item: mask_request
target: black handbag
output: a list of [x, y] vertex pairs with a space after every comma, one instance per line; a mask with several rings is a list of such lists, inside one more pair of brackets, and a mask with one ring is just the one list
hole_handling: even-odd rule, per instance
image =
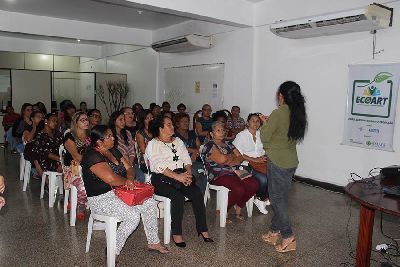
[[[166, 176], [160, 173], [154, 173], [153, 175], [157, 177], [163, 183], [171, 185], [173, 187], [178, 190], [182, 188], [184, 186], [183, 183], [180, 182], [172, 178]], [[178, 168], [172, 171], [179, 174], [186, 172], [186, 169], [182, 168]]]

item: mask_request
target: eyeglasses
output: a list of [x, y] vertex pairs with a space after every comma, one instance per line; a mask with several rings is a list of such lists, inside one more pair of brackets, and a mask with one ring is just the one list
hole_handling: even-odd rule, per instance
[[114, 136], [112, 135], [108, 135], [104, 137], [103, 140], [109, 139], [114, 140]]

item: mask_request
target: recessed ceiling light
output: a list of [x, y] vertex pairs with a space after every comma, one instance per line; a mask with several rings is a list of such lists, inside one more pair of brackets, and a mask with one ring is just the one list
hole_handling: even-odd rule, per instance
[[139, 10], [137, 11], [140, 16], [143, 12], [142, 10], [141, 10]]
[[77, 38], [77, 42], [80, 42], [82, 40], [78, 39]]

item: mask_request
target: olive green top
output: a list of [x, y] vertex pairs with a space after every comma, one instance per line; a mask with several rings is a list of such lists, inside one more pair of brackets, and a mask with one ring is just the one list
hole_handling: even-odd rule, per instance
[[290, 122], [290, 111], [289, 107], [285, 103], [277, 109], [272, 112], [270, 116], [268, 121], [261, 127], [261, 140], [263, 144], [264, 149], [268, 157], [273, 163], [279, 167], [284, 168], [293, 168], [298, 166], [298, 160], [296, 146], [296, 141], [290, 141], [287, 136], [288, 131]]

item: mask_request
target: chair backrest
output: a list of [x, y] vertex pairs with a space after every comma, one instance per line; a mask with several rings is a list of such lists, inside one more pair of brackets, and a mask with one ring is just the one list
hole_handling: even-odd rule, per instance
[[[150, 167], [151, 164], [149, 156], [145, 153], [144, 155], [143, 153], [143, 158], [146, 165], [146, 167], [148, 171], [148, 175], [150, 175], [151, 174]], [[147, 145], [146, 151], [149, 147], [151, 150], [152, 143], [153, 142], [149, 142]]]
[[71, 129], [66, 129], [63, 134], [64, 136], [68, 133], [71, 132]]
[[65, 166], [64, 161], [64, 157], [66, 152], [65, 148], [63, 144], [61, 144], [59, 148], [59, 152], [60, 162], [63, 169], [64, 169]]
[[140, 167], [140, 159], [141, 155], [138, 144], [136, 138], [136, 137], [135, 135], [134, 142], [134, 146], [137, 162]]
[[207, 170], [204, 157], [205, 156], [201, 153], [204, 148], [204, 145], [201, 145], [199, 149], [199, 153], [200, 151], [199, 155], [203, 165], [204, 172], [207, 178], [207, 181], [209, 181], [209, 177], [208, 168]]

